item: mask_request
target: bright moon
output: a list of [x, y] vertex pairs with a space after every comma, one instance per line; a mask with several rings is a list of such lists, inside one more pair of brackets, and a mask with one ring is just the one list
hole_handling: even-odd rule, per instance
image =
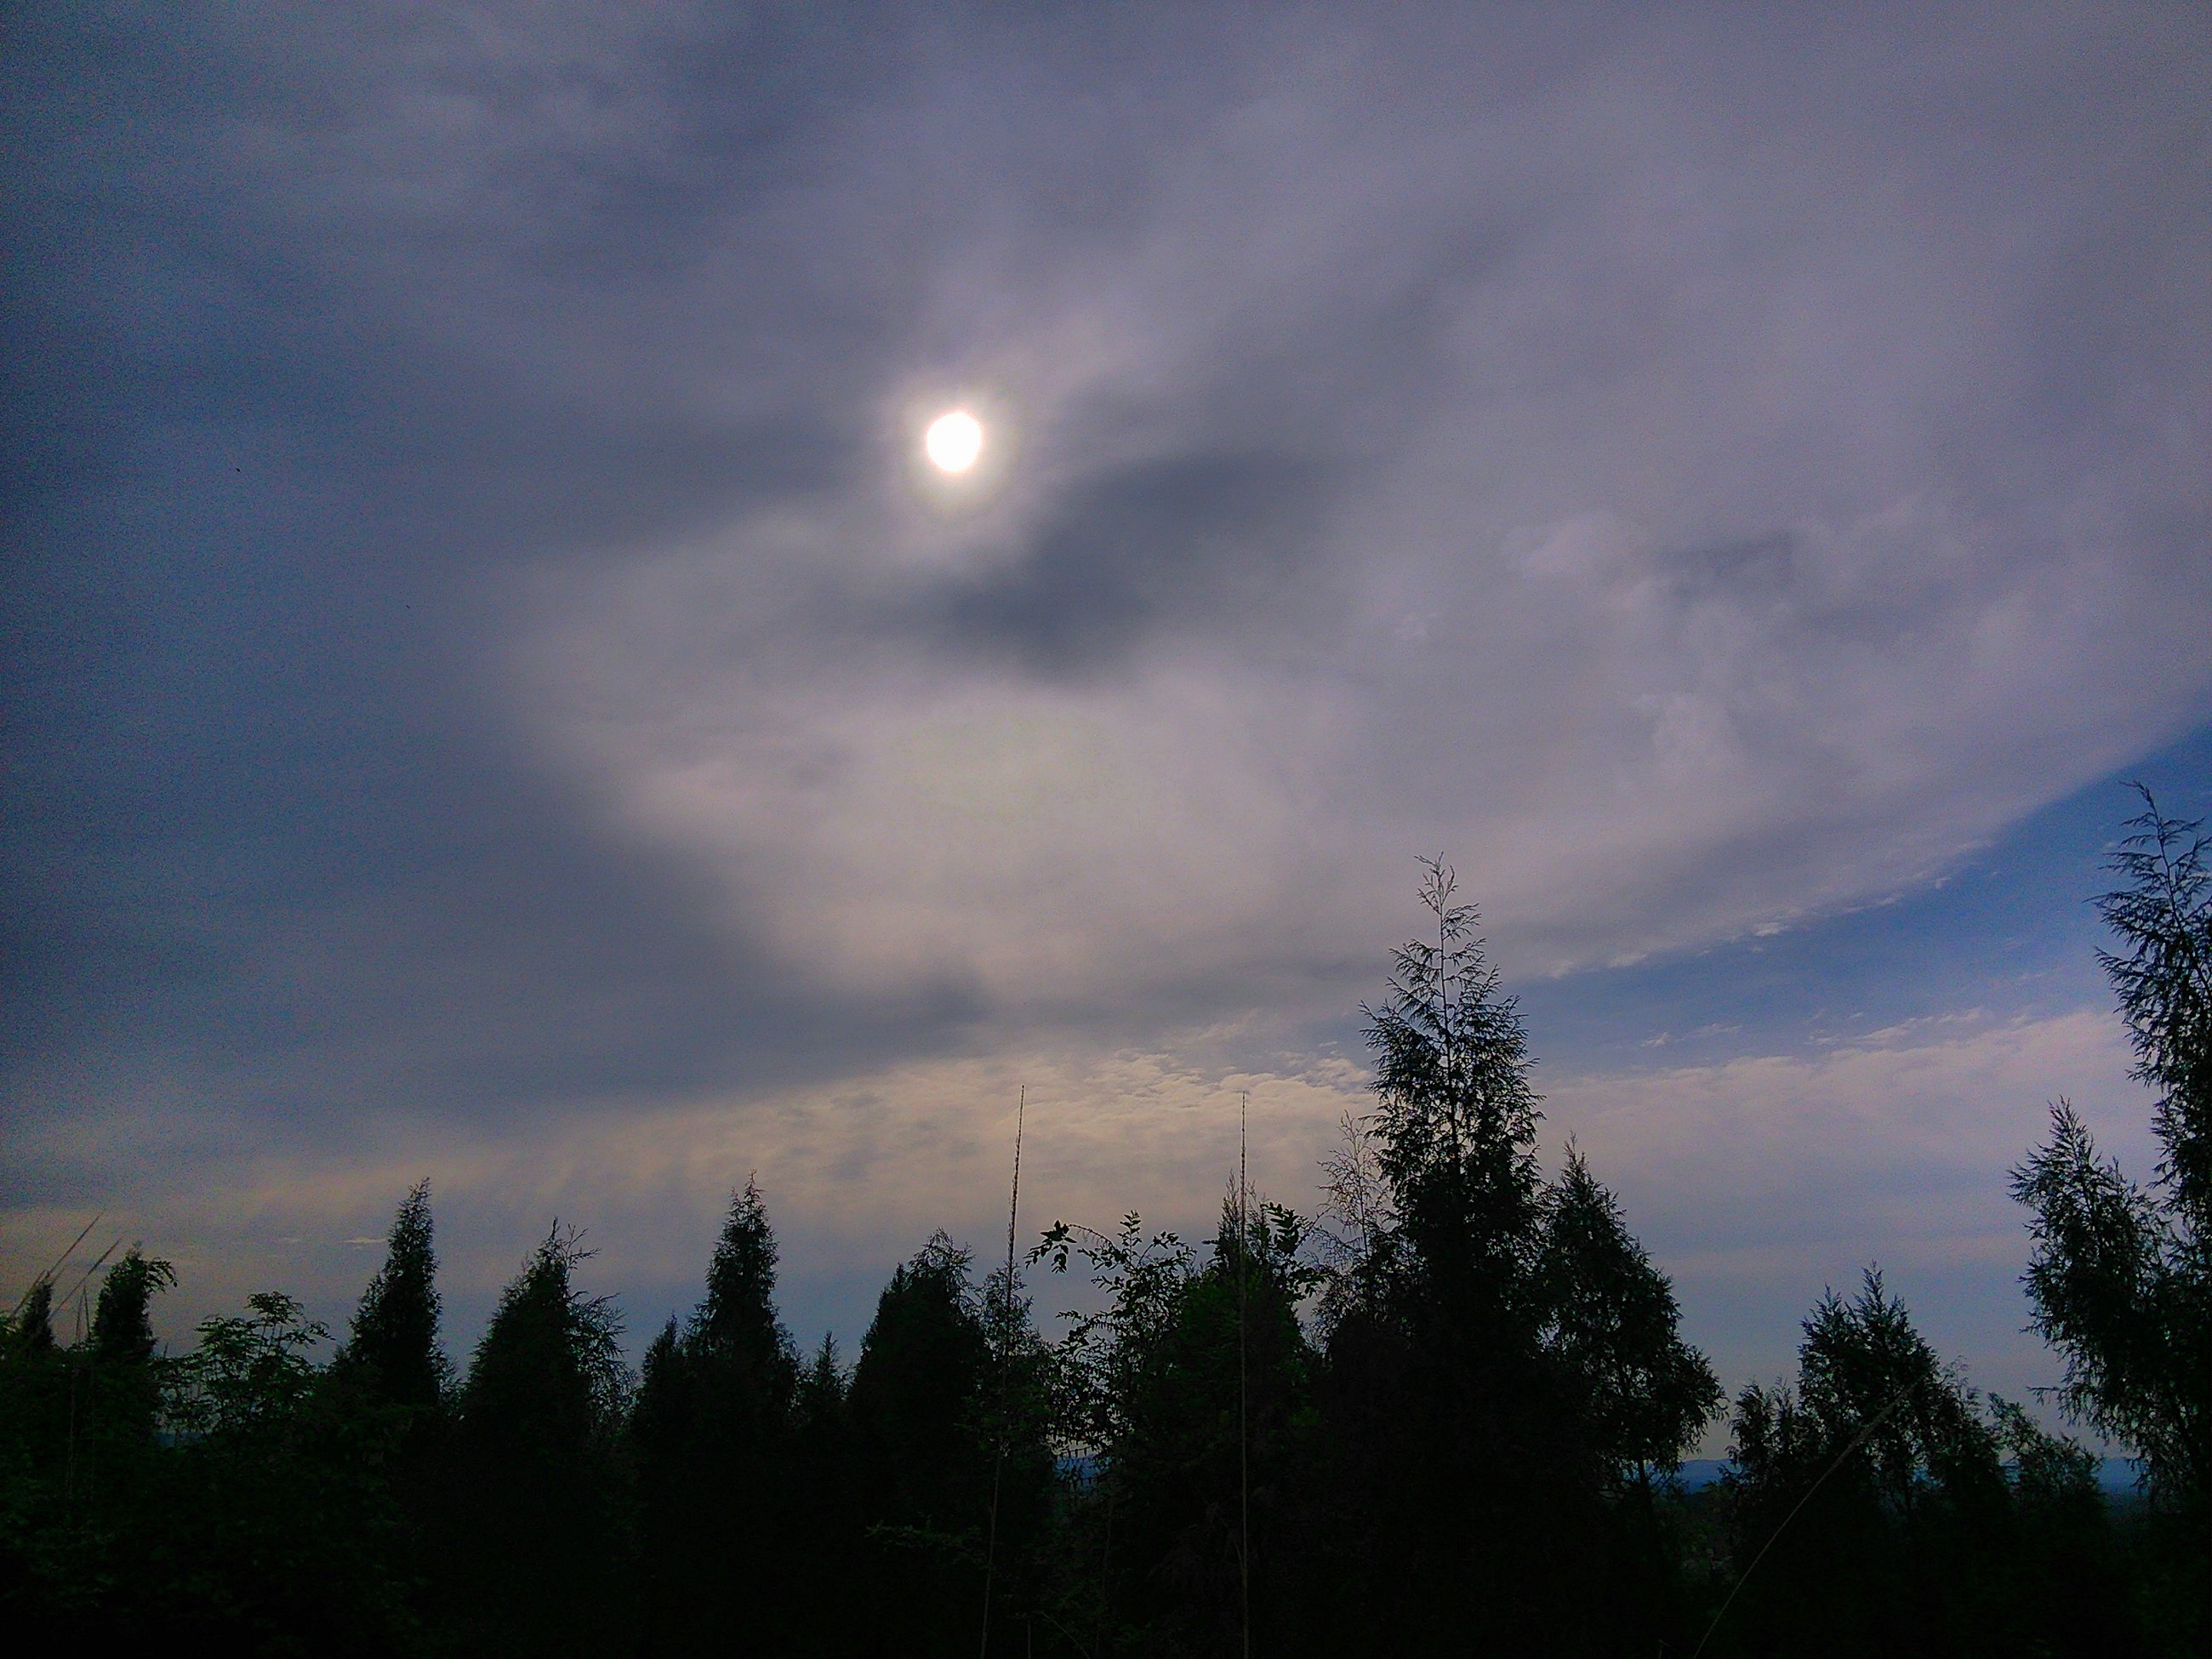
[[983, 445], [983, 430], [980, 423], [966, 411], [956, 410], [940, 416], [927, 427], [923, 443], [929, 460], [939, 469], [948, 473], [963, 473], [975, 464]]

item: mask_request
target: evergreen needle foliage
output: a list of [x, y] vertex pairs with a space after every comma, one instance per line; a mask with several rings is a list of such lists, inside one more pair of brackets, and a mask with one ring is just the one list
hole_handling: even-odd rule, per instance
[[2013, 1173], [2013, 1193], [2030, 1211], [2034, 1253], [2025, 1278], [2036, 1329], [2065, 1357], [2059, 1401], [2072, 1419], [2135, 1449], [2172, 1565], [2154, 1598], [2160, 1626], [2212, 1648], [2212, 1602], [2202, 1563], [2212, 1552], [2212, 881], [2203, 823], [2166, 817], [2148, 790], [2141, 790], [2144, 807], [2110, 861], [2122, 884], [2096, 902], [2121, 949], [2099, 952], [2137, 1057], [2133, 1076], [2159, 1092], [2151, 1122], [2161, 1150], [2155, 1183], [2147, 1188], [2127, 1178], [2115, 1161], [2099, 1161], [2087, 1125], [2063, 1098], [2053, 1107], [2051, 1139]]
[[438, 1341], [441, 1305], [435, 1282], [437, 1267], [428, 1181], [413, 1188], [399, 1207], [388, 1236], [386, 1259], [364, 1292], [351, 1322], [349, 1338], [333, 1359], [333, 1374], [362, 1390], [370, 1401], [431, 1419], [443, 1410], [453, 1386], [452, 1368]]
[[622, 1540], [617, 1445], [628, 1393], [617, 1319], [609, 1298], [586, 1295], [573, 1283], [576, 1269], [590, 1258], [574, 1233], [555, 1227], [503, 1291], [460, 1391], [441, 1554], [447, 1589], [445, 1615], [477, 1652], [535, 1654], [611, 1644], [629, 1622], [618, 1590], [629, 1575]]
[[1541, 1242], [1535, 1272], [1537, 1297], [1546, 1314], [1545, 1346], [1577, 1386], [1590, 1443], [1609, 1479], [1648, 1481], [1652, 1470], [1674, 1472], [1721, 1403], [1721, 1389], [1705, 1357], [1679, 1338], [1679, 1310], [1669, 1283], [1627, 1229], [1621, 1208], [1571, 1141], [1564, 1171], [1544, 1195]]
[[654, 1650], [672, 1653], [718, 1651], [734, 1623], [743, 1622], [769, 1641], [787, 1641], [804, 1612], [790, 1601], [796, 1559], [790, 1512], [794, 1497], [790, 1442], [799, 1369], [792, 1340], [776, 1316], [774, 1297], [778, 1249], [759, 1188], [750, 1180], [732, 1200], [708, 1262], [704, 1297], [681, 1329], [672, 1319], [648, 1350], [629, 1435], [641, 1498], [644, 1625]]
[[1926, 1341], [1872, 1267], [1853, 1298], [1826, 1291], [1804, 1322], [1796, 1382], [1745, 1388], [1735, 1407], [1726, 1518], [1738, 1583], [1708, 1650], [1847, 1655], [1881, 1651], [1999, 1655], [2041, 1650], [2058, 1634], [2061, 1651], [2100, 1652], [2129, 1645], [2123, 1596], [2087, 1450], [2041, 1432], [2015, 1404], [1981, 1399]]

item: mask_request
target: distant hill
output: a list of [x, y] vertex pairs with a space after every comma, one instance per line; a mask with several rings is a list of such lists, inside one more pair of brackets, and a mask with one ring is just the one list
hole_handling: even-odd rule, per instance
[[[2110, 1498], [2130, 1498], [2137, 1495], [2136, 1460], [2108, 1456], [2100, 1461], [2098, 1474], [2099, 1486]], [[1680, 1485], [1687, 1491], [1698, 1491], [1717, 1483], [1730, 1466], [1726, 1459], [1692, 1459], [1684, 1461], [1680, 1474]]]

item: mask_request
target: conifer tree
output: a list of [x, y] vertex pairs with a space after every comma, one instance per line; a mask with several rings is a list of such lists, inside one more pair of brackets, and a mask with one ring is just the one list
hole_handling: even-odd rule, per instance
[[1366, 1144], [1330, 1164], [1332, 1195], [1354, 1232], [1343, 1272], [1324, 1300], [1328, 1345], [1321, 1402], [1339, 1531], [1361, 1540], [1346, 1603], [1372, 1610], [1375, 1624], [1341, 1629], [1338, 1640], [1411, 1650], [1450, 1644], [1475, 1620], [1497, 1651], [1600, 1650], [1645, 1639], [1610, 1625], [1619, 1608], [1589, 1589], [1594, 1563], [1604, 1584], [1618, 1577], [1604, 1564], [1602, 1425], [1589, 1420], [1587, 1389], [1546, 1341], [1547, 1316], [1539, 1271], [1547, 1216], [1534, 1147], [1540, 1116], [1520, 1015], [1484, 953], [1472, 908], [1455, 902], [1455, 877], [1440, 860], [1427, 860], [1420, 895], [1433, 931], [1395, 951], [1388, 999], [1365, 1012], [1376, 1063]]
[[733, 1201], [709, 1263], [705, 1296], [686, 1333], [686, 1348], [713, 1388], [728, 1393], [723, 1407], [748, 1412], [763, 1425], [784, 1426], [798, 1379], [798, 1361], [792, 1340], [777, 1315], [773, 1298], [779, 1252], [757, 1182], [752, 1179]]
[[771, 1650], [789, 1639], [806, 1610], [799, 1603], [797, 1567], [803, 1540], [796, 1529], [793, 1431], [799, 1369], [793, 1344], [776, 1315], [774, 1298], [778, 1250], [758, 1185], [751, 1180], [732, 1200], [710, 1259], [703, 1300], [680, 1328], [672, 1319], [647, 1351], [631, 1429], [640, 1487], [647, 1642], [657, 1650], [685, 1653], [720, 1650], [740, 1621]]
[[[161, 1504], [164, 1449], [157, 1435], [169, 1362], [156, 1356], [150, 1311], [154, 1297], [178, 1282], [173, 1265], [134, 1246], [106, 1269], [88, 1333], [66, 1350], [17, 1339], [0, 1343], [0, 1596], [33, 1616], [22, 1633], [112, 1645], [158, 1607], [162, 1583], [155, 1561], [172, 1518]], [[47, 1300], [43, 1320], [51, 1332], [52, 1303]]]
[[833, 1431], [842, 1421], [848, 1383], [834, 1332], [827, 1332], [800, 1378], [796, 1399], [797, 1418], [801, 1428], [808, 1432]]
[[2124, 884], [2097, 902], [2124, 951], [2099, 952], [2138, 1057], [2133, 1075], [2160, 1092], [2153, 1126], [2163, 1152], [2155, 1185], [2146, 1190], [2097, 1156], [2087, 1126], [2065, 1100], [2053, 1109], [2051, 1139], [2014, 1173], [2014, 1194], [2031, 1210], [2035, 1252], [2026, 1280], [2038, 1330], [2067, 1358], [2063, 1401], [2074, 1418], [2138, 1450], [2154, 1501], [2185, 1516], [2199, 1535], [2212, 1517], [2212, 883], [2202, 823], [2166, 818], [2147, 790], [2144, 810], [2111, 863]]
[[386, 1519], [392, 1573], [420, 1582], [435, 1578], [441, 1465], [448, 1455], [456, 1393], [452, 1366], [438, 1340], [441, 1312], [428, 1182], [423, 1180], [404, 1194], [388, 1231], [386, 1258], [367, 1286], [328, 1371], [326, 1393], [346, 1443], [344, 1479], [351, 1482], [372, 1468], [376, 1480], [375, 1508]]
[[1571, 1140], [1562, 1170], [1543, 1192], [1541, 1236], [1533, 1287], [1545, 1361], [1534, 1379], [1561, 1404], [1546, 1457], [1555, 1491], [1602, 1493], [1603, 1502], [1571, 1515], [1602, 1590], [1583, 1604], [1592, 1646], [1634, 1650], [1676, 1638], [1692, 1616], [1692, 1588], [1683, 1574], [1662, 1489], [1654, 1486], [1653, 1471], [1674, 1472], [1722, 1401], [1722, 1391], [1705, 1357], [1680, 1338], [1679, 1310], [1671, 1286], [1628, 1229], [1620, 1206]]
[[1887, 1293], [1879, 1269], [1869, 1267], [1857, 1296], [1849, 1301], [1826, 1291], [1806, 1322], [1800, 1352], [1799, 1395], [1804, 1415], [1824, 1455], [1858, 1437], [1863, 1473], [1877, 1494], [1897, 1510], [1910, 1511], [1918, 1493], [1930, 1487], [1956, 1491], [1978, 1482], [1986, 1489], [1996, 1469], [1994, 1440], [1979, 1417], [1976, 1395], [1916, 1329], [1903, 1303]]
[[1534, 1145], [1540, 1113], [1528, 1080], [1525, 1037], [1515, 1000], [1498, 994], [1499, 979], [1474, 933], [1475, 910], [1452, 902], [1456, 877], [1438, 860], [1425, 860], [1421, 899], [1433, 918], [1436, 940], [1413, 939], [1395, 952], [1389, 995], [1380, 1009], [1365, 1007], [1369, 1046], [1376, 1052], [1375, 1127], [1382, 1175], [1389, 1184], [1407, 1265], [1428, 1282], [1425, 1295], [1449, 1302], [1455, 1316], [1493, 1325], [1528, 1312], [1523, 1293], [1537, 1237], [1539, 1180]]
[[992, 1350], [979, 1297], [969, 1277], [972, 1256], [939, 1231], [913, 1258], [899, 1266], [879, 1297], [852, 1380], [848, 1406], [872, 1474], [873, 1518], [878, 1522], [950, 1532], [975, 1523], [987, 1480], [976, 1436], [978, 1405], [991, 1370]]
[[2164, 817], [2148, 789], [2141, 789], [2146, 809], [2113, 858], [2112, 866], [2125, 883], [2097, 901], [2099, 914], [2125, 948], [2122, 952], [2100, 951], [2100, 961], [2112, 985], [2137, 1058], [2132, 1076], [2159, 1091], [2153, 1127], [2163, 1150], [2159, 1171], [2174, 1231], [2185, 1249], [2212, 1250], [2212, 877], [2203, 822]]
[[99, 1294], [88, 1343], [89, 1356], [100, 1362], [141, 1366], [152, 1358], [155, 1344], [150, 1322], [151, 1299], [155, 1293], [177, 1284], [174, 1269], [167, 1261], [146, 1257], [135, 1244], [107, 1271]]
[[790, 1542], [787, 1601], [794, 1611], [788, 1627], [793, 1650], [823, 1655], [827, 1659], [855, 1650], [855, 1580], [866, 1567], [854, 1491], [859, 1473], [853, 1446], [848, 1402], [850, 1379], [834, 1335], [826, 1334], [797, 1383], [787, 1478], [792, 1502], [787, 1525]]
[[167, 1260], [149, 1257], [135, 1244], [108, 1269], [99, 1292], [90, 1330], [76, 1357], [85, 1361], [88, 1390], [77, 1463], [83, 1480], [94, 1483], [123, 1480], [154, 1435], [159, 1410], [161, 1380], [154, 1358], [155, 1341], [150, 1322], [152, 1297], [177, 1282], [174, 1268]]
[[1610, 1475], [1676, 1468], [1721, 1402], [1720, 1387], [1704, 1356], [1679, 1337], [1679, 1310], [1669, 1283], [1628, 1230], [1618, 1202], [1591, 1173], [1583, 1154], [1570, 1143], [1565, 1169], [1544, 1194], [1542, 1244], [1535, 1273], [1547, 1347], [1578, 1386], [1591, 1446]]
[[351, 1322], [349, 1338], [333, 1358], [333, 1374], [362, 1390], [373, 1401], [428, 1418], [441, 1411], [451, 1387], [451, 1365], [440, 1346], [438, 1330], [442, 1304], [435, 1284], [436, 1267], [428, 1180], [411, 1188], [399, 1206], [389, 1233], [386, 1259], [366, 1289]]
[[971, 1279], [972, 1255], [939, 1231], [915, 1256], [899, 1266], [880, 1295], [845, 1398], [856, 1518], [866, 1542], [855, 1561], [855, 1624], [848, 1634], [860, 1650], [957, 1655], [977, 1650], [979, 1620], [988, 1619], [999, 1643], [1021, 1634], [1038, 1616], [1055, 1472], [1049, 1438], [1055, 1400], [1051, 1353], [1037, 1337], [1018, 1277], [997, 1269], [979, 1287]]
[[612, 1640], [623, 1616], [617, 1591], [626, 1573], [618, 1522], [616, 1443], [627, 1390], [617, 1317], [608, 1297], [586, 1296], [574, 1284], [574, 1269], [590, 1256], [573, 1234], [556, 1229], [532, 1254], [520, 1275], [504, 1289], [461, 1389], [442, 1542], [450, 1571], [447, 1613], [468, 1644], [482, 1651], [526, 1654], [588, 1650]]
[[673, 1463], [681, 1455], [680, 1442], [691, 1407], [688, 1361], [678, 1321], [672, 1314], [648, 1344], [640, 1367], [639, 1386], [627, 1427], [648, 1487], [662, 1463]]
[[42, 1355], [53, 1352], [57, 1346], [52, 1326], [52, 1283], [50, 1277], [42, 1275], [25, 1295], [20, 1312], [16, 1316], [9, 1335], [20, 1352], [28, 1355]]
[[[2042, 1648], [2086, 1589], [2110, 1595], [2110, 1581], [2098, 1582], [2102, 1527], [2081, 1448], [2045, 1437], [2015, 1408], [1982, 1400], [1922, 1336], [1878, 1271], [1869, 1267], [1856, 1297], [1825, 1293], [1804, 1322], [1796, 1382], [1745, 1388], [1735, 1405], [1728, 1498], [1739, 1583], [1723, 1613], [1733, 1639], [1753, 1650], [1782, 1650], [1810, 1654], [2008, 1654]], [[2106, 1601], [2104, 1629], [2084, 1651], [2127, 1650], [2122, 1609]], [[2009, 1449], [2016, 1462], [2009, 1479], [2000, 1458]]]

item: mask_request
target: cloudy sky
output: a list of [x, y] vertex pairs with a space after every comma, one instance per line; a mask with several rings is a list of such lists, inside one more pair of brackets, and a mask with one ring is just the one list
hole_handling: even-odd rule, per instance
[[[6, 151], [4, 1112], [0, 1260], [21, 1281], [91, 1216], [180, 1262], [170, 1329], [270, 1284], [342, 1317], [410, 1181], [435, 1181], [457, 1346], [553, 1218], [584, 1224], [637, 1328], [690, 1301], [726, 1190], [757, 1169], [785, 1243], [789, 1322], [855, 1341], [888, 1267], [939, 1224], [981, 1243], [998, 1227], [1017, 1090], [1031, 1102], [1025, 1211], [1204, 1224], [1229, 1170], [1243, 1091], [1264, 1183], [1297, 1204], [1365, 1076], [1358, 1006], [1418, 917], [1415, 855], [1450, 860], [1528, 1017], [1552, 1146], [1572, 1133], [1622, 1195], [1731, 1384], [1779, 1369], [1812, 1297], [1879, 1259], [1942, 1345], [2014, 1392], [2057, 1373], [2020, 1327], [2025, 1240], [2002, 1183], [2062, 1092], [2140, 1166], [2148, 1113], [2093, 960], [2100, 861], [2142, 776], [2178, 811], [2212, 805], [2212, 307], [2206, 14], [2185, 4], [1866, 9], [1340, 7], [528, 7], [67, 6], [16, 15], [0, 71]], [[957, 406], [985, 423], [981, 464], [946, 478], [921, 459], [927, 420]]]

